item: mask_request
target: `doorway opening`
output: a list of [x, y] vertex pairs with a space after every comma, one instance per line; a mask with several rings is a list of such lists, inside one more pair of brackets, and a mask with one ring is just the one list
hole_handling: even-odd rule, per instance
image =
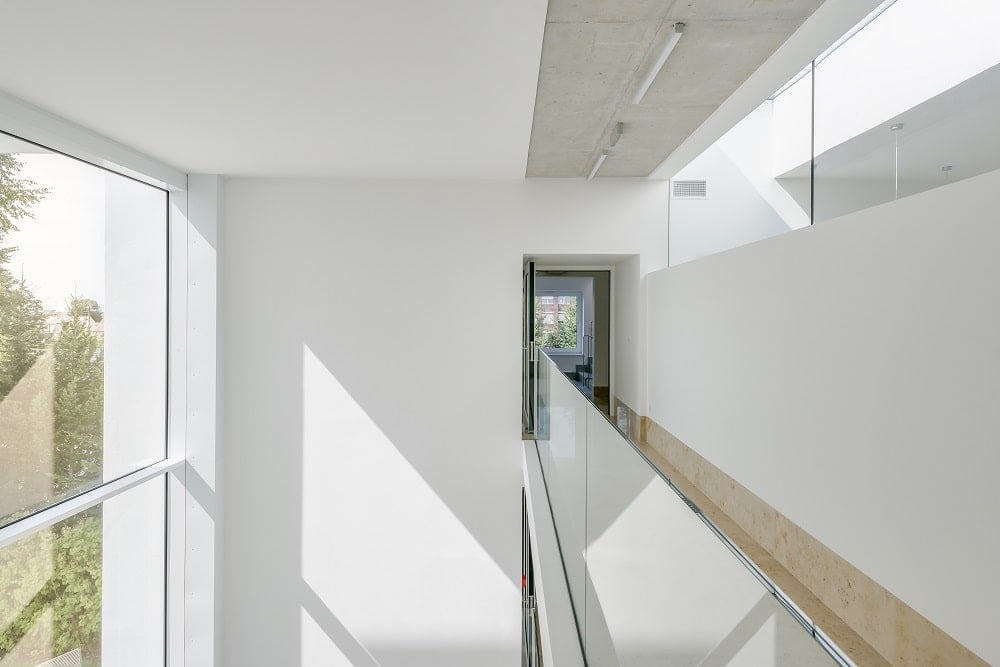
[[538, 267], [535, 272], [533, 314], [535, 345], [546, 352], [568, 378], [604, 412], [610, 414], [611, 346], [611, 271], [604, 269], [567, 269]]

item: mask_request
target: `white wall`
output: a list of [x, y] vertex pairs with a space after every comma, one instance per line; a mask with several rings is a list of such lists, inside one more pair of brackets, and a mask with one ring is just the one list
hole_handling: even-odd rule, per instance
[[670, 264], [675, 265], [788, 231], [789, 227], [753, 188], [737, 165], [714, 145], [680, 173], [677, 179], [704, 178], [708, 180], [708, 197], [704, 199], [671, 198], [670, 206]]
[[640, 309], [640, 258], [636, 256], [615, 264], [613, 315], [615, 331], [614, 350], [614, 376], [612, 384], [614, 395], [634, 410], [639, 410], [644, 403], [645, 385], [644, 375], [645, 333], [644, 309]]
[[[779, 178], [780, 187], [788, 192], [807, 211], [811, 198], [815, 211], [815, 222], [819, 223], [894, 200], [896, 196], [894, 179], [890, 177], [870, 178], [863, 179], [827, 178], [818, 173], [814, 183], [814, 197], [810, 192], [811, 183], [809, 178]], [[899, 180], [899, 199], [934, 188], [939, 187], [946, 183], [921, 180]]]
[[[799, 202], [775, 179], [772, 164], [772, 102], [766, 101], [677, 174], [676, 179], [707, 179], [707, 197], [703, 199], [672, 198], [670, 204], [670, 264], [675, 265], [809, 225], [809, 199]], [[804, 137], [808, 146], [809, 135]]]
[[[231, 180], [226, 187], [222, 293], [225, 462], [225, 662], [232, 665], [516, 665], [519, 650], [521, 265], [523, 254], [594, 253], [643, 254], [645, 270], [666, 266], [666, 184], [642, 181], [446, 182], [429, 181]], [[468, 362], [486, 348], [501, 361], [486, 375]]]
[[[739, 170], [742, 177], [753, 189], [762, 201], [780, 220], [783, 225], [794, 230], [810, 224], [808, 205], [800, 203], [775, 179], [774, 154], [779, 133], [775, 132], [782, 121], [777, 115], [777, 108], [772, 101], [766, 100], [718, 141], [717, 146], [721, 151]], [[807, 124], [807, 128], [785, 128], [780, 135], [780, 141], [809, 145], [812, 136]]]
[[[171, 443], [186, 455], [186, 468], [171, 481], [170, 493], [172, 529], [182, 527], [185, 533], [184, 552], [170, 561], [177, 579], [182, 579], [180, 589], [171, 593], [183, 596], [182, 616], [174, 622], [183, 628], [183, 636], [170, 638], [182, 642], [184, 667], [208, 667], [222, 664], [223, 606], [222, 584], [227, 563], [223, 549], [224, 536], [222, 511], [224, 455], [220, 425], [220, 397], [224, 392], [220, 367], [220, 259], [223, 240], [221, 233], [224, 180], [218, 175], [190, 174], [188, 180], [186, 216], [182, 214], [180, 201], [172, 216], [174, 244], [171, 257], [187, 259], [182, 281], [187, 285], [181, 302], [172, 304], [172, 312], [185, 311], [180, 330], [172, 332], [172, 339], [182, 338], [183, 363], [173, 371], [184, 375], [183, 407], [176, 408], [179, 381], [174, 383], [171, 417], [183, 441]], [[175, 266], [171, 278], [182, 269]], [[169, 643], [171, 651], [181, 650]]]
[[[847, 179], [823, 178], [821, 174], [817, 174], [814, 186], [815, 219], [817, 223], [823, 222], [896, 199], [895, 181], [891, 178]], [[900, 179], [898, 198], [906, 197], [919, 192], [941, 186], [943, 182], [934, 182]], [[805, 182], [798, 192], [808, 191], [808, 181]], [[785, 181], [792, 189], [796, 189], [789, 181]]]
[[986, 660], [1000, 663], [994, 604], [1000, 593], [994, 565], [1000, 561], [995, 474], [1000, 465], [1000, 315], [1000, 265], [997, 261], [1000, 172], [993, 172], [660, 272], [649, 277], [649, 416]]

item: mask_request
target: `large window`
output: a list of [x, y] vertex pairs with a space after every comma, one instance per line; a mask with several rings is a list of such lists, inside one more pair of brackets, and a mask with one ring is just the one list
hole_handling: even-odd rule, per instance
[[155, 472], [167, 457], [167, 192], [149, 185], [0, 133], [0, 665], [39, 665], [61, 657], [59, 664], [93, 666], [103, 664], [163, 664], [165, 480]]
[[104, 664], [154, 665], [163, 663], [164, 646], [165, 498], [163, 475], [0, 549], [0, 664], [15, 666], [49, 665], [54, 658], [63, 658], [52, 664], [88, 667]]

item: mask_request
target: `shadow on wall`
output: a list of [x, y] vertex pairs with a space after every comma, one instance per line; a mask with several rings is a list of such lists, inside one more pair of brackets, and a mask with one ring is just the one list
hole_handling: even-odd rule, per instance
[[708, 179], [708, 196], [704, 198], [672, 197], [670, 207], [670, 262], [672, 266], [784, 233], [808, 223], [808, 214], [801, 207], [801, 201], [791, 201], [796, 193], [777, 187], [773, 179], [752, 179], [748, 169], [753, 166], [739, 163], [719, 146], [712, 146], [677, 175], [676, 180]]
[[333, 664], [344, 660], [357, 667], [379, 667], [379, 664], [330, 609], [324, 601], [305, 581], [301, 581], [299, 594], [302, 608], [302, 636], [303, 650], [306, 646], [319, 648], [315, 653], [303, 651], [301, 663], [306, 664]]
[[[299, 387], [301, 393], [284, 393], [276, 399], [279, 418], [255, 421], [263, 440], [283, 444], [267, 452], [250, 449], [244, 452], [262, 472], [266, 492], [257, 494], [239, 514], [229, 512], [227, 530], [252, 531], [251, 522], [267, 528], [260, 549], [232, 560], [230, 600], [240, 601], [228, 612], [230, 627], [239, 629], [240, 639], [229, 638], [227, 662], [244, 665], [509, 665], [519, 650], [519, 592], [511, 573], [505, 571], [405, 456], [397, 442], [451, 457], [454, 450], [438, 443], [444, 433], [426, 433], [413, 428], [393, 441], [322, 359], [340, 358], [342, 376], [369, 375], [367, 360], [300, 342], [294, 364], [287, 345], [264, 361], [270, 378], [280, 378], [281, 389]], [[394, 389], [374, 387], [382, 393], [383, 422], [406, 430], [411, 407], [391, 400]], [[453, 464], [451, 485], [469, 484], [459, 460]], [[247, 490], [233, 487], [248, 482], [243, 474], [228, 485], [234, 493], [246, 495]], [[508, 547], [515, 556], [520, 546], [513, 542]], [[384, 406], [398, 405], [398, 414]]]
[[[380, 664], [393, 664], [396, 653], [400, 664], [466, 664], [452, 661], [455, 648], [467, 644], [477, 664], [488, 664], [481, 654], [484, 649], [501, 657], [518, 643], [503, 631], [517, 607], [517, 588], [478, 542], [309, 346], [302, 349], [302, 414], [300, 567], [303, 589], [311, 594], [297, 601], [305, 611], [324, 610], [320, 618], [310, 615], [325, 635], [308, 632], [310, 624], [303, 623], [301, 641], [304, 664], [325, 664], [337, 649], [352, 660], [364, 649]], [[509, 607], [494, 602], [509, 599]], [[344, 639], [356, 637], [354, 645]]]
[[[379, 665], [510, 665], [518, 659], [520, 644], [520, 467], [517, 368], [500, 365], [492, 382], [474, 374], [460, 378], [465, 362], [455, 356], [456, 341], [480, 340], [483, 322], [502, 325], [486, 342], [505, 341], [504, 316], [494, 303], [469, 301], [467, 285], [455, 279], [465, 268], [411, 253], [426, 235], [420, 228], [393, 228], [393, 244], [371, 235], [358, 239], [352, 226], [316, 228], [303, 225], [262, 245], [250, 234], [234, 234], [226, 239], [229, 261], [225, 276], [239, 279], [239, 289], [227, 289], [225, 352], [229, 378], [247, 378], [226, 387], [226, 662], [235, 665], [345, 665], [367, 653]], [[488, 260], [468, 258], [469, 266], [486, 263], [489, 290], [508, 281], [514, 311], [509, 321], [515, 364], [518, 323], [519, 266], [508, 274], [493, 272]], [[370, 271], [371, 257], [398, 268], [394, 276]], [[459, 302], [464, 317], [439, 325]], [[349, 274], [367, 283], [361, 287], [336, 283]], [[506, 424], [504, 407], [509, 405], [509, 433], [493, 427]], [[301, 243], [305, 232], [315, 235], [312, 243]], [[454, 236], [471, 233], [458, 225]], [[419, 278], [399, 279], [412, 270]], [[433, 249], [444, 257], [449, 247]]]

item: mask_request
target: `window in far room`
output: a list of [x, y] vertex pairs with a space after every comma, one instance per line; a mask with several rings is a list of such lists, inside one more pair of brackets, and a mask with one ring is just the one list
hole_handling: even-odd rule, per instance
[[537, 346], [543, 348], [549, 353], [562, 354], [581, 354], [583, 311], [583, 296], [581, 292], [567, 292], [547, 291], [536, 293], [535, 304], [535, 339]]

